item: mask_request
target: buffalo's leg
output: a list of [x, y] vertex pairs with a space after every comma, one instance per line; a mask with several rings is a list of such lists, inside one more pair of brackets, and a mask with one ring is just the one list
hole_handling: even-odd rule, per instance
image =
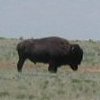
[[19, 60], [17, 64], [17, 68], [18, 72], [22, 72], [22, 68], [25, 60], [25, 58], [19, 58]]
[[57, 64], [56, 66], [55, 62], [51, 61], [49, 63], [48, 71], [54, 73], [58, 72], [57, 71]]
[[77, 71], [78, 69], [78, 65], [70, 65], [70, 66], [73, 71]]
[[49, 72], [56, 73], [57, 71], [57, 67], [52, 66], [54, 67], [49, 66], [48, 69]]

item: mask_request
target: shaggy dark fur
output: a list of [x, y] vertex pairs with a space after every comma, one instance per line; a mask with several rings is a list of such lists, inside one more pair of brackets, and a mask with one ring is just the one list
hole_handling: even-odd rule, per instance
[[78, 65], [81, 63], [83, 56], [83, 51], [78, 44], [71, 44], [66, 40], [62, 38], [56, 37], [47, 37], [49, 38], [35, 39], [28, 39], [21, 42], [17, 45], [17, 49], [19, 57], [19, 60], [17, 66], [18, 71], [20, 72], [22, 71], [22, 67], [26, 59], [28, 59], [35, 63], [36, 64], [37, 62], [48, 63], [49, 65], [48, 70], [51, 72], [55, 72], [55, 73], [57, 72], [57, 68], [61, 66], [62, 65], [66, 65], [64, 64], [70, 65], [70, 66], [74, 71], [78, 69]]

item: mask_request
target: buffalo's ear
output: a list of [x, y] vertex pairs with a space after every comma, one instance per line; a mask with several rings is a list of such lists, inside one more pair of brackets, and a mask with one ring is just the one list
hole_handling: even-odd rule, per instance
[[73, 45], [71, 48], [71, 52], [74, 54], [76, 54], [77, 50], [76, 46]]
[[75, 50], [75, 47], [73, 46], [72, 45], [71, 50], [74, 54]]
[[75, 47], [73, 46], [72, 45], [71, 50], [74, 51]]

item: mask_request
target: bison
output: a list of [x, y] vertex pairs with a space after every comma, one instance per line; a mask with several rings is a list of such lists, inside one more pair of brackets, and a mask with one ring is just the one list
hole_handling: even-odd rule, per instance
[[76, 71], [78, 69], [78, 65], [81, 63], [83, 56], [83, 51], [81, 47], [77, 44], [72, 44], [70, 43], [65, 39], [58, 37], [45, 37], [47, 38], [33, 39], [28, 39], [24, 40], [19, 43], [18, 42], [17, 49], [19, 57], [19, 60], [17, 64], [17, 68], [18, 72], [21, 72], [22, 70], [23, 65], [26, 59], [27, 59], [31, 60], [35, 65], [38, 62], [43, 63], [47, 63], [49, 64], [48, 71], [55, 73], [57, 72], [57, 68], [61, 66], [62, 65], [66, 65], [66, 64], [70, 66], [72, 70]]

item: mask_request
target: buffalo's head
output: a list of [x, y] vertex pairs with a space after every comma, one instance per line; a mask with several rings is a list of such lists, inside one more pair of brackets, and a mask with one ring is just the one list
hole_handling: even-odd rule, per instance
[[70, 65], [71, 67], [74, 71], [78, 69], [78, 66], [81, 62], [83, 58], [83, 51], [81, 47], [77, 44], [72, 44], [71, 46], [70, 53], [71, 61]]

